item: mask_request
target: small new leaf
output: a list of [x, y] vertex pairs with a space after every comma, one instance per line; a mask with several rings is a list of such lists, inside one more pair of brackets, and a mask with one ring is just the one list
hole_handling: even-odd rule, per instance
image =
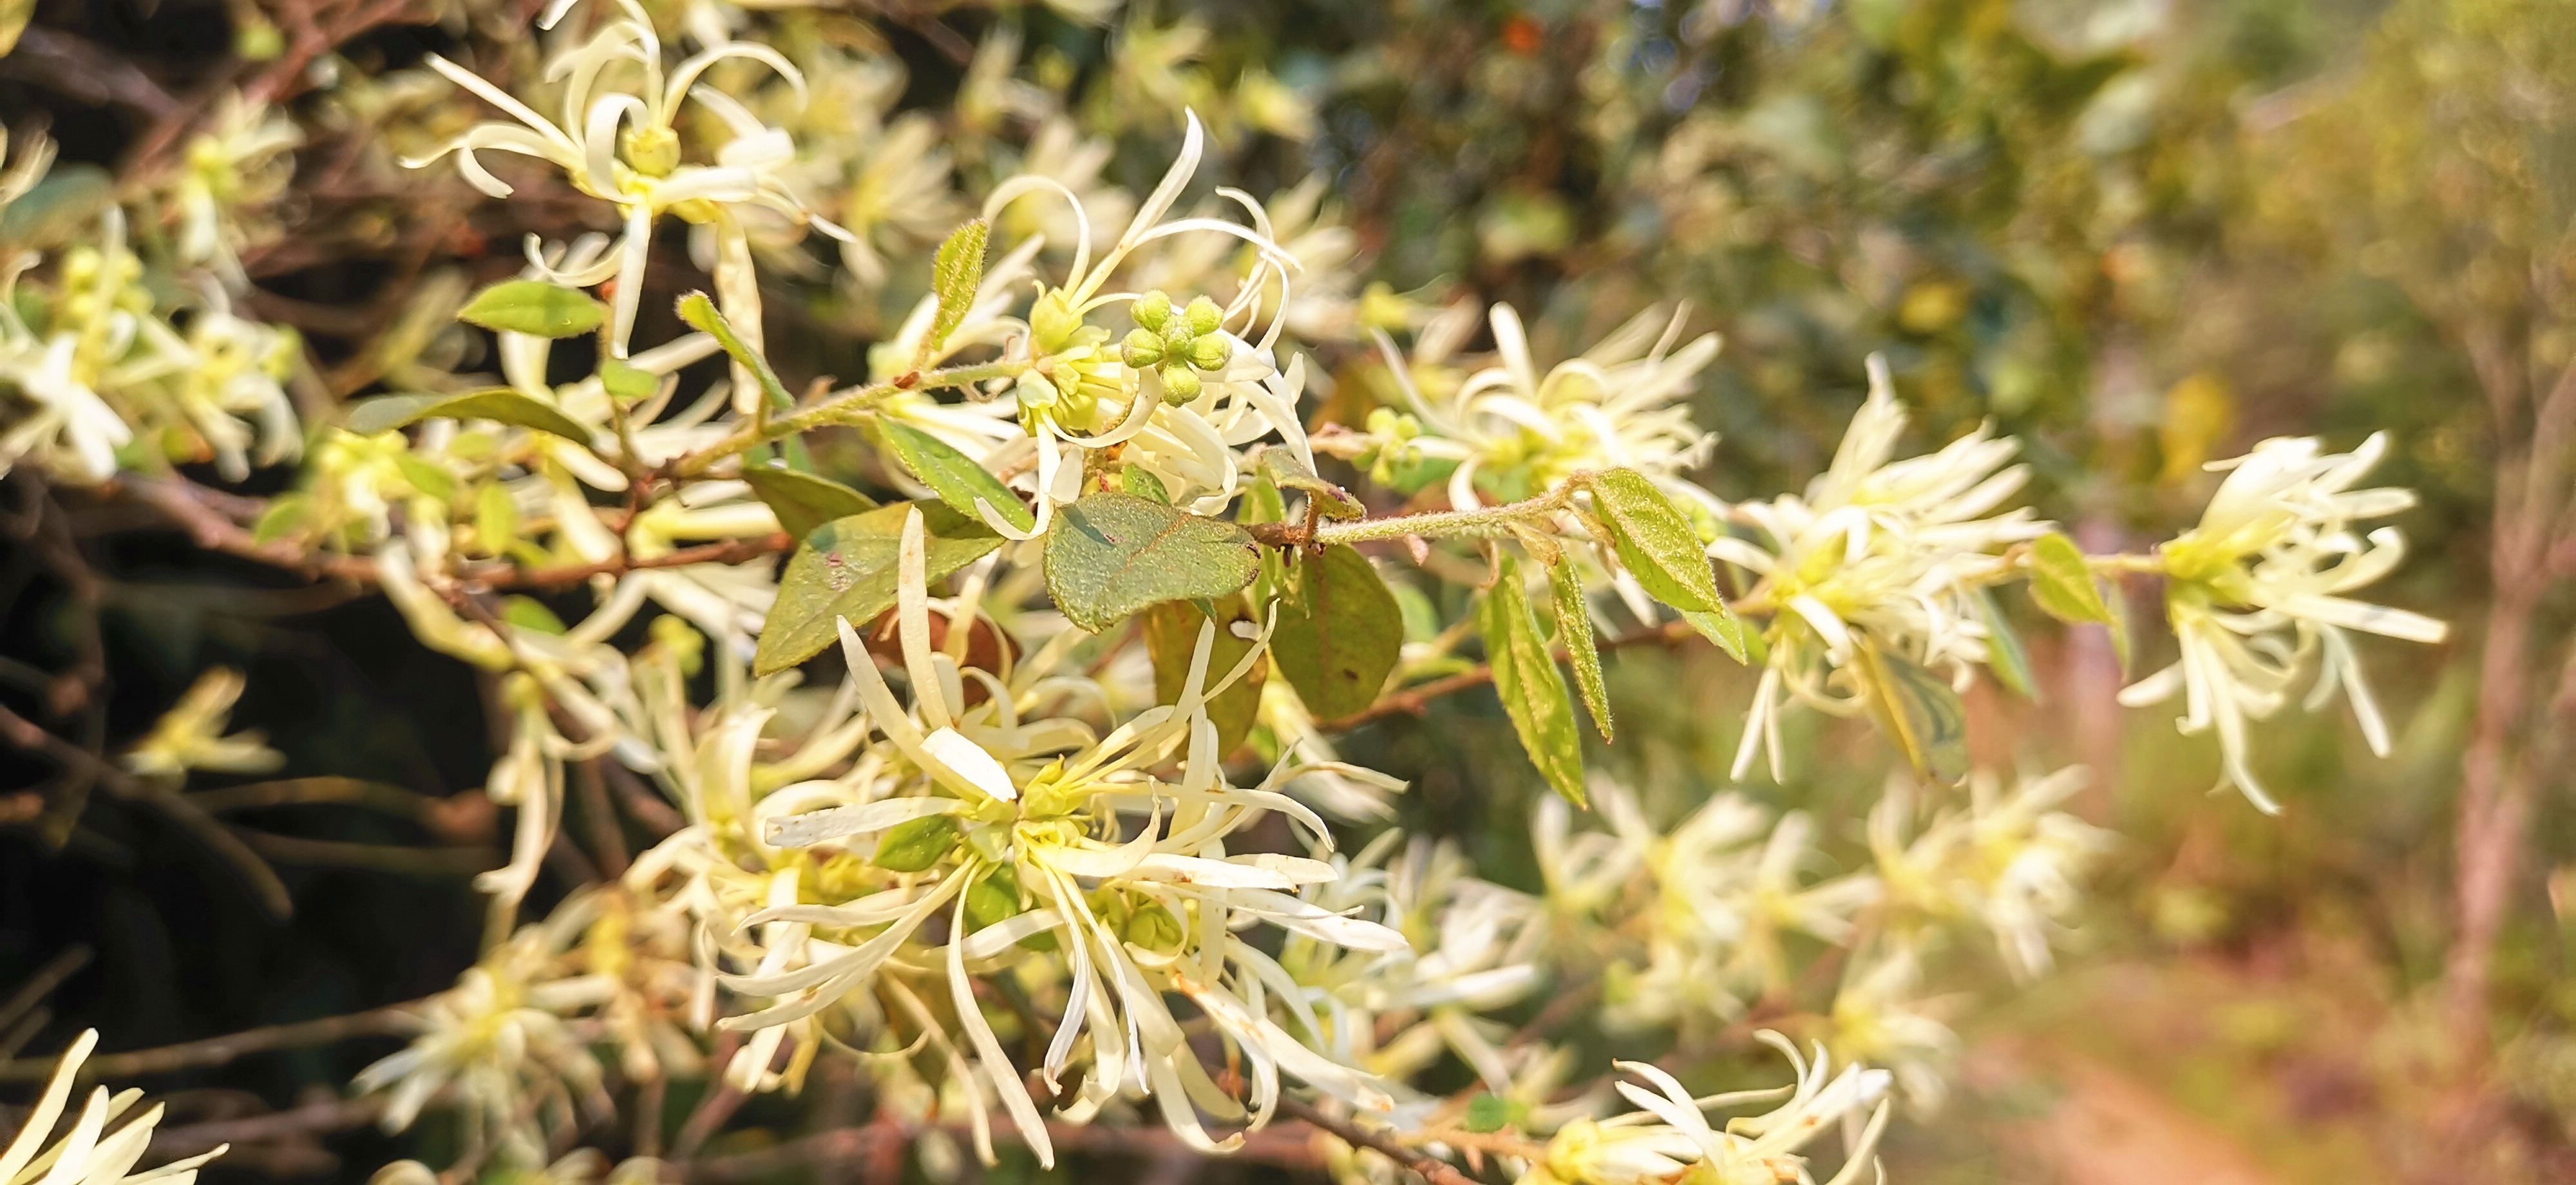
[[459, 319], [488, 329], [552, 338], [576, 336], [594, 331], [604, 321], [608, 307], [580, 290], [534, 280], [517, 279], [496, 284], [477, 293], [458, 314]]
[[1004, 540], [977, 522], [936, 503], [898, 503], [826, 523], [807, 533], [780, 580], [778, 596], [762, 628], [753, 663], [755, 673], [764, 675], [799, 665], [837, 640], [836, 618], [846, 617], [855, 624], [869, 623], [897, 602], [897, 558], [905, 514], [916, 505], [923, 511], [927, 579], [937, 581], [1000, 547]]
[[462, 420], [485, 419], [541, 431], [586, 445], [591, 439], [590, 429], [551, 404], [511, 388], [496, 388], [461, 394], [409, 394], [382, 396], [365, 400], [352, 407], [342, 427], [357, 435], [372, 435], [405, 427], [423, 420], [439, 418]]
[[2037, 703], [2040, 696], [2024, 644], [1988, 591], [1983, 588], [1972, 588], [1970, 594], [1986, 634], [1988, 664], [2005, 688]]
[[1557, 624], [1557, 643], [1566, 651], [1582, 698], [1603, 742], [1612, 741], [1612, 720], [1599, 653], [1579, 573], [1569, 559], [1561, 555], [1550, 568], [1553, 607]]
[[1304, 492], [1314, 499], [1317, 510], [1325, 519], [1348, 520], [1363, 517], [1367, 508], [1346, 489], [1321, 478], [1285, 448], [1271, 447], [1260, 452], [1260, 468], [1282, 491], [1293, 489]]
[[728, 320], [704, 292], [691, 292], [680, 298], [676, 306], [677, 315], [692, 328], [710, 335], [734, 362], [744, 367], [754, 376], [770, 408], [784, 410], [793, 408], [795, 402], [764, 357], [741, 339]]
[[633, 404], [651, 397], [660, 388], [660, 376], [619, 359], [610, 358], [602, 361], [598, 372], [603, 389], [620, 404]]
[[1004, 520], [1023, 531], [1033, 528], [1036, 520], [1026, 505], [998, 478], [966, 454], [934, 436], [896, 420], [882, 418], [878, 425], [885, 443], [909, 471], [950, 507], [971, 518], [979, 518], [976, 506], [979, 499], [992, 507]]
[[1614, 469], [1593, 476], [1588, 483], [1597, 517], [1608, 529], [1619, 560], [1650, 595], [1680, 611], [1697, 630], [1741, 662], [1747, 657], [1742, 628], [1722, 599], [1704, 545], [1687, 517], [1644, 476], [1628, 469]]
[[1335, 545], [1316, 555], [1301, 557], [1282, 594], [1272, 645], [1273, 659], [1310, 711], [1320, 720], [1337, 720], [1372, 706], [1399, 656], [1403, 631], [1402, 609], [1368, 558], [1347, 545]]
[[2114, 625], [2114, 620], [2080, 547], [2061, 533], [2049, 533], [2033, 541], [2029, 558], [2030, 580], [2029, 587], [2032, 598], [2043, 610], [2066, 623]]
[[1912, 661], [1865, 644], [1855, 648], [1854, 669], [1868, 685], [1871, 708], [1881, 728], [1897, 746], [1918, 773], [1945, 783], [1956, 783], [1967, 773], [1966, 720], [1964, 705], [1949, 684]]
[[[1196, 601], [1167, 601], [1150, 606], [1142, 616], [1143, 633], [1154, 673], [1156, 702], [1167, 705], [1179, 702], [1201, 627], [1209, 618]], [[1268, 663], [1256, 663], [1246, 676], [1207, 702], [1208, 716], [1217, 733], [1217, 753], [1231, 753], [1245, 738], [1256, 719]], [[1240, 596], [1229, 596], [1213, 602], [1218, 614], [1206, 677], [1211, 683], [1232, 669], [1253, 646], [1253, 641], [1235, 636], [1232, 625], [1254, 619]]]
[[1570, 803], [1589, 808], [1582, 776], [1580, 741], [1570, 696], [1548, 646], [1540, 636], [1514, 559], [1502, 556], [1496, 581], [1481, 603], [1479, 623], [1497, 694], [1526, 753], [1547, 783]]
[[934, 263], [934, 289], [936, 304], [933, 323], [922, 340], [915, 359], [915, 370], [926, 366], [942, 352], [947, 341], [971, 307], [983, 275], [989, 224], [979, 217], [960, 226], [938, 249]]
[[813, 474], [764, 466], [748, 466], [740, 474], [755, 496], [772, 510], [784, 532], [800, 540], [823, 524], [876, 509], [878, 504], [866, 495], [837, 482]]
[[1046, 538], [1044, 564], [1047, 585], [1058, 607], [1073, 624], [1092, 633], [1104, 633], [1123, 618], [1161, 600], [1225, 597], [1243, 588], [1254, 576], [1261, 549], [1242, 527], [1120, 492], [1093, 493], [1063, 508]]

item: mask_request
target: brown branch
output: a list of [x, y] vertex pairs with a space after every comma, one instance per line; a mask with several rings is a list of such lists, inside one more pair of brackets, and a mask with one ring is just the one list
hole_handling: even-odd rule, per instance
[[1447, 1162], [1384, 1134], [1365, 1130], [1346, 1120], [1334, 1117], [1294, 1098], [1282, 1097], [1279, 1103], [1280, 1112], [1327, 1132], [1356, 1147], [1364, 1147], [1387, 1156], [1405, 1168], [1423, 1177], [1433, 1185], [1476, 1185], [1474, 1179]]
[[58, 954], [31, 976], [4, 1002], [0, 1002], [0, 1028], [14, 1024], [21, 1016], [36, 1011], [44, 999], [65, 980], [87, 965], [93, 956], [91, 948], [86, 945], [75, 945]]
[[13, 50], [0, 58], [0, 77], [13, 77], [47, 88], [89, 105], [125, 107], [155, 121], [173, 118], [181, 113], [184, 105], [127, 59], [77, 35], [41, 26], [26, 27]]
[[[711, 1185], [754, 1180], [826, 1165], [863, 1163], [884, 1149], [909, 1146], [921, 1132], [900, 1124], [878, 1123], [821, 1132], [757, 1151], [670, 1163], [666, 1179]], [[1048, 1141], [1058, 1153], [1146, 1157], [1195, 1152], [1164, 1128], [1050, 1123], [1046, 1127]], [[1324, 1166], [1324, 1158], [1313, 1143], [1317, 1128], [1304, 1123], [1284, 1123], [1245, 1134], [1243, 1146], [1221, 1159], [1312, 1172]], [[996, 1141], [1025, 1142], [1025, 1137], [1006, 1116], [993, 1116], [989, 1126]], [[971, 1130], [963, 1123], [940, 1125], [950, 1135], [965, 1136]], [[1462, 1178], [1449, 1185], [1473, 1185]]]
[[225, 1144], [240, 1145], [346, 1130], [372, 1122], [383, 1110], [386, 1100], [379, 1094], [353, 1099], [323, 1101], [251, 1118], [217, 1121], [161, 1129], [155, 1133], [148, 1148], [155, 1159], [191, 1155]]
[[[346, 1015], [275, 1025], [174, 1045], [91, 1057], [80, 1067], [80, 1076], [90, 1079], [122, 1079], [223, 1064], [248, 1053], [322, 1045], [354, 1037], [400, 1035], [410, 1030], [414, 1009], [426, 1001], [413, 1001]], [[40, 1081], [52, 1076], [57, 1059], [46, 1058], [0, 1062], [0, 1081]]]
[[289, 864], [369, 870], [391, 874], [430, 877], [470, 876], [502, 865], [500, 854], [483, 847], [415, 846], [321, 840], [284, 836], [236, 825], [234, 829], [252, 850], [267, 858]]

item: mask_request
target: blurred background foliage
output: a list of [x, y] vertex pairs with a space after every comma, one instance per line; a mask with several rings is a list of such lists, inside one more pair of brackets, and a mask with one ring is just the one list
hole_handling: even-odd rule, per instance
[[[2457, 623], [2446, 648], [2367, 647], [2401, 731], [2393, 758], [2374, 762], [2338, 714], [2284, 723], [2265, 757], [2286, 818], [2209, 795], [2215, 752], [2109, 699], [2123, 678], [2101, 634], [2034, 630], [2042, 703], [1970, 697], [1981, 764], [2095, 767], [2083, 811], [2126, 836], [2069, 969], [2039, 988], [1956, 1002], [1970, 1045], [1961, 1094], [1896, 1137], [1891, 1180], [2127, 1181], [2576, 1180], [2576, 990], [2557, 904], [2576, 884], [2567, 676], [2570, 556], [2548, 550], [2570, 492], [2566, 429], [2546, 416], [2576, 344], [2576, 5], [2563, 0], [1321, 0], [1137, 6], [1094, 28], [1047, 9], [888, 1], [871, 24], [908, 66], [901, 106], [940, 112], [969, 80], [973, 47], [1012, 30], [1023, 84], [1066, 92], [1084, 129], [1114, 138], [1106, 175], [1140, 191], [1162, 170], [1177, 102], [1207, 114], [1236, 184], [1263, 193], [1318, 175], [1389, 300], [1511, 299], [1531, 321], [1541, 357], [1562, 357], [1648, 304], [1680, 298], [1727, 342], [1694, 411], [1723, 437], [1706, 480], [1728, 497], [1792, 488], [1820, 469], [1862, 393], [1862, 357], [1886, 352], [1928, 447], [1990, 418], [2028, 443], [2036, 504], [2102, 551], [2187, 524], [2213, 481], [2200, 466], [2270, 434], [2395, 435], [2385, 480], [2424, 494], [2403, 527], [2420, 548], [2389, 600]], [[103, 738], [139, 732], [208, 663], [244, 666], [255, 690], [237, 719], [267, 728], [296, 770], [384, 781], [445, 798], [415, 819], [323, 806], [253, 816], [312, 847], [280, 855], [304, 911], [277, 927], [155, 813], [103, 807], [52, 861], [21, 831], [0, 834], [0, 984], [78, 942], [95, 950], [56, 999], [66, 1022], [114, 1015], [129, 1047], [356, 1009], [438, 989], [473, 957], [478, 908], [461, 874], [492, 848], [490, 808], [468, 794], [490, 752], [466, 671], [420, 650], [385, 606], [188, 550], [170, 534], [15, 519], [0, 590], [10, 675], [103, 661], [113, 690], [77, 713]], [[1463, 838], [1489, 877], [1529, 880], [1526, 817], [1538, 787], [1489, 697], [1458, 697], [1424, 725], [1396, 719], [1354, 740], [1359, 758], [1416, 780], [1404, 823]], [[1670, 813], [1722, 782], [1751, 680], [1713, 657], [1626, 652], [1613, 667], [1629, 707], [1618, 743], [1590, 755]], [[254, 0], [44, 0], [30, 28], [142, 61], [176, 93], [277, 31]], [[51, 119], [67, 161], [109, 167], [134, 150], [142, 116], [28, 62], [0, 57], [0, 120]], [[901, 276], [872, 304], [774, 310], [769, 336], [789, 377], [860, 373], [865, 343], [920, 292]], [[1760, 797], [1857, 822], [1886, 765], [1873, 740], [1808, 715], [1807, 767]], [[362, 1042], [173, 1078], [209, 1114], [246, 1090], [277, 1106], [381, 1052]], [[286, 301], [355, 302], [399, 272], [380, 260], [321, 252], [260, 282]], [[355, 64], [401, 66], [441, 43], [435, 30], [391, 29], [341, 50]], [[342, 866], [349, 841], [432, 844], [419, 866]], [[34, 557], [78, 534], [97, 583], [63, 582]], [[44, 767], [0, 754], [0, 812]], [[346, 1177], [386, 1158], [363, 1135], [333, 1142]], [[1344, 360], [1336, 401], [1367, 400], [1374, 362]], [[294, 200], [364, 210], [388, 195], [309, 189]], [[968, 175], [1006, 175], [1019, 162], [961, 160]], [[474, 261], [470, 229], [436, 250]]]

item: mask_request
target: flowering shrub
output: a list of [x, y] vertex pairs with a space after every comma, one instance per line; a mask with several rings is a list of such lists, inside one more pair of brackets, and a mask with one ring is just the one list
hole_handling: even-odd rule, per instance
[[[1114, 68], [1118, 120], [1178, 130], [1165, 172], [1139, 197], [1103, 178], [1109, 146], [994, 33], [942, 118], [892, 111], [899, 64], [769, 6], [556, 0], [526, 41], [482, 39], [347, 90], [421, 185], [451, 173], [529, 228], [515, 279], [420, 284], [405, 322], [336, 393], [293, 333], [252, 314], [240, 260], [297, 163], [297, 123], [235, 95], [172, 171], [131, 184], [64, 242], [11, 245], [0, 318], [0, 464], [193, 514], [205, 544], [379, 589], [420, 642], [486, 674], [500, 749], [483, 792], [514, 812], [508, 861], [475, 880], [492, 905], [489, 949], [454, 987], [403, 1014], [410, 1044], [356, 1076], [391, 1131], [443, 1114], [463, 1133], [443, 1170], [595, 1178], [604, 1119], [640, 1116], [639, 1158], [661, 1149], [664, 1091], [697, 1090], [713, 1126], [747, 1095], [800, 1093], [825, 1058], [848, 1062], [934, 1172], [952, 1128], [988, 1163], [1008, 1141], [1051, 1167], [1072, 1130], [1156, 1126], [1200, 1154], [1243, 1152], [1285, 1111], [1322, 1132], [1345, 1179], [1480, 1172], [1554, 1184], [1870, 1180], [1881, 1132], [1940, 1103], [1957, 1043], [1934, 985], [1981, 949], [2021, 981], [2047, 974], [2108, 835], [2063, 810], [2084, 772], [1972, 769], [1962, 695], [1980, 680], [2031, 692], [2016, 605], [2130, 645], [2124, 577], [2153, 576], [2180, 659], [2122, 692], [2218, 737], [2226, 782], [2265, 812], [2251, 732], [2305, 686], [2311, 708], [2343, 694], [2373, 750], [2388, 744], [2352, 632], [2436, 643], [2442, 623], [2358, 599], [2399, 563], [2405, 490], [2360, 488], [2384, 447], [2277, 438], [2230, 462], [2200, 523], [2152, 549], [2091, 555], [2026, 504], [2016, 442], [1985, 428], [1908, 457], [1903, 385], [1883, 358], [1829, 465], [1801, 492], [1738, 501], [1704, 484], [1714, 442], [1688, 404], [1722, 343], [1679, 308], [1650, 308], [1571, 357], [1543, 357], [1514, 308], [1369, 288], [1321, 179], [1266, 198], [1223, 185], [1210, 131], [1312, 134], [1294, 90], [1251, 70], [1230, 87], [1152, 64], [1189, 35], [1135, 18]], [[1488, 685], [1549, 798], [1528, 812], [1534, 881], [1487, 880], [1458, 843], [1380, 828], [1406, 784], [1341, 756], [1351, 731], [1435, 695]], [[1582, 732], [1619, 735], [1604, 653], [1642, 644], [1715, 647], [1759, 672], [1723, 792], [1672, 818], [1586, 761]], [[1848, 819], [1776, 807], [1757, 788], [1807, 761], [1783, 723], [1805, 711], [1870, 720], [1896, 759], [1883, 799]], [[123, 761], [145, 783], [274, 769], [280, 755], [225, 723], [243, 678], [213, 671]], [[592, 882], [543, 891], [575, 784], [611, 776], [638, 787], [656, 842]], [[1786, 1085], [1702, 1095], [1686, 1061], [1593, 1063], [1561, 1005], [1609, 1036], [1689, 1051], [1778, 1050]], [[865, 327], [863, 379], [790, 385], [769, 348], [812, 324], [768, 315], [782, 294]], [[84, 1117], [58, 1163], [117, 1181], [141, 1148]], [[51, 145], [19, 137], [0, 201], [41, 192]], [[174, 469], [199, 463], [282, 491], [246, 506]], [[615, 233], [557, 233], [566, 204]]]

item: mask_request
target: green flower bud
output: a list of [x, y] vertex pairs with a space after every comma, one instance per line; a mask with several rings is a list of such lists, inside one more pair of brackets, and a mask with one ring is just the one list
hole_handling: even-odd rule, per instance
[[1170, 318], [1172, 307], [1170, 297], [1159, 289], [1145, 294], [1135, 302], [1132, 312], [1133, 318], [1137, 324], [1147, 330], [1158, 334], [1162, 332]]
[[1211, 334], [1195, 338], [1189, 347], [1188, 359], [1192, 366], [1202, 371], [1215, 371], [1223, 368], [1232, 353], [1230, 343], [1222, 335]]
[[1167, 363], [1158, 370], [1164, 385], [1164, 402], [1176, 406], [1183, 405], [1195, 400], [1201, 392], [1202, 384], [1197, 372], [1182, 363]]
[[1186, 935], [1182, 922], [1163, 904], [1146, 898], [1134, 902], [1134, 909], [1122, 931], [1122, 935], [1128, 943], [1157, 954], [1171, 954], [1181, 949]]
[[[665, 177], [675, 170], [680, 161], [681, 154], [676, 132], [668, 127], [656, 125], [641, 125], [628, 129], [620, 138], [624, 157], [631, 168], [647, 177]], [[598, 179], [603, 185], [607, 179]]]
[[1166, 356], [1165, 343], [1159, 335], [1149, 329], [1137, 328], [1127, 334], [1123, 343], [1123, 360], [1129, 368], [1144, 369], [1160, 365]]
[[1222, 313], [1218, 306], [1209, 297], [1201, 296], [1194, 299], [1185, 309], [1185, 317], [1193, 336], [1203, 336], [1216, 332], [1221, 325]]
[[1178, 355], [1186, 351], [1193, 337], [1183, 320], [1176, 318], [1167, 323], [1161, 331], [1161, 338], [1168, 353]]
[[1044, 353], [1055, 353], [1067, 348], [1082, 325], [1082, 319], [1072, 310], [1061, 290], [1053, 290], [1041, 295], [1035, 303], [1030, 316], [1032, 335], [1039, 350]]

